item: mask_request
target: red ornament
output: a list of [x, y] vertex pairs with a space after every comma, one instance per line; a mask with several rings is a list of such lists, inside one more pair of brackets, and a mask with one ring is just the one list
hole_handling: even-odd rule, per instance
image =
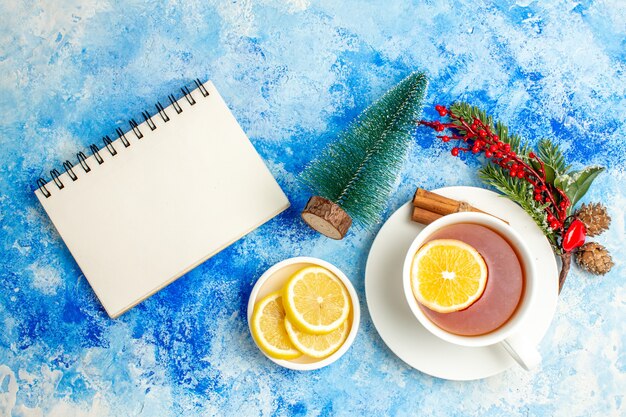
[[585, 224], [581, 221], [577, 219], [573, 220], [568, 229], [563, 236], [561, 246], [565, 252], [570, 252], [584, 244], [586, 236], [586, 229]]

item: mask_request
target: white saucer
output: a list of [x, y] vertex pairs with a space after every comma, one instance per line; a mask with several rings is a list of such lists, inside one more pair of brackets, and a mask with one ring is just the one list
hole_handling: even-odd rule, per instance
[[[423, 328], [410, 310], [403, 293], [402, 280], [402, 268], [406, 252], [417, 234], [425, 226], [411, 221], [412, 205], [410, 201], [397, 210], [382, 227], [374, 241], [368, 257], [365, 275], [365, 285], [367, 304], [373, 323], [386, 345], [401, 359], [413, 368], [436, 377], [453, 380], [473, 380], [491, 376], [517, 365], [500, 345], [473, 348], [463, 347], [442, 341]], [[443, 188], [435, 191], [447, 197], [465, 201], [476, 207], [506, 220], [525, 239], [537, 265], [538, 283], [542, 287], [538, 292], [537, 301], [523, 327], [523, 332], [528, 335], [528, 339], [539, 344], [548, 329], [556, 308], [558, 296], [557, 264], [551, 247], [544, 235], [522, 208], [503, 196], [481, 188], [459, 186]]]

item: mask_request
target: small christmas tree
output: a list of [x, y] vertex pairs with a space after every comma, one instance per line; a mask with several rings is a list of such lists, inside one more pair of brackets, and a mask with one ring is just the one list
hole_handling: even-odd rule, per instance
[[317, 194], [310, 199], [302, 213], [302, 217], [312, 228], [329, 237], [336, 239], [342, 239], [352, 223], [352, 219], [363, 225], [372, 225], [379, 221], [406, 156], [420, 117], [427, 88], [427, 76], [420, 71], [411, 74], [364, 111], [339, 136], [338, 140], [327, 147], [320, 157], [309, 164], [302, 174], [301, 179]]

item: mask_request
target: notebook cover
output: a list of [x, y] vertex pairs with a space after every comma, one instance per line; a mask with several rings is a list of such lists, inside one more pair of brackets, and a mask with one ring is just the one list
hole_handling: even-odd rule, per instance
[[[201, 89], [196, 89], [176, 102], [182, 111], [179, 115], [173, 104], [163, 110], [168, 122], [158, 113], [151, 117], [152, 131], [147, 120], [137, 126], [142, 138], [132, 129], [125, 133], [127, 148], [120, 138], [99, 150], [100, 164], [94, 154], [85, 160], [89, 173], [78, 163], [72, 168], [76, 181], [66, 171], [57, 178], [64, 186], [60, 190], [53, 180], [47, 183], [48, 199], [39, 187], [35, 193], [109, 315], [115, 318], [290, 206], [288, 200], [213, 85], [209, 81], [205, 85], [208, 96], [204, 96]], [[196, 102], [192, 106], [187, 98]]]

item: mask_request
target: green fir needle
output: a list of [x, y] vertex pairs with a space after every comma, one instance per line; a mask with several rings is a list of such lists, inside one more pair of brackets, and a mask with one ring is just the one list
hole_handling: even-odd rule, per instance
[[345, 210], [356, 222], [366, 226], [377, 223], [386, 207], [400, 170], [407, 156], [422, 110], [428, 82], [426, 75], [422, 72], [414, 72], [407, 77], [364, 111], [339, 135], [338, 139], [327, 147], [318, 158], [312, 161], [301, 174], [301, 180], [315, 193], [335, 203]]

